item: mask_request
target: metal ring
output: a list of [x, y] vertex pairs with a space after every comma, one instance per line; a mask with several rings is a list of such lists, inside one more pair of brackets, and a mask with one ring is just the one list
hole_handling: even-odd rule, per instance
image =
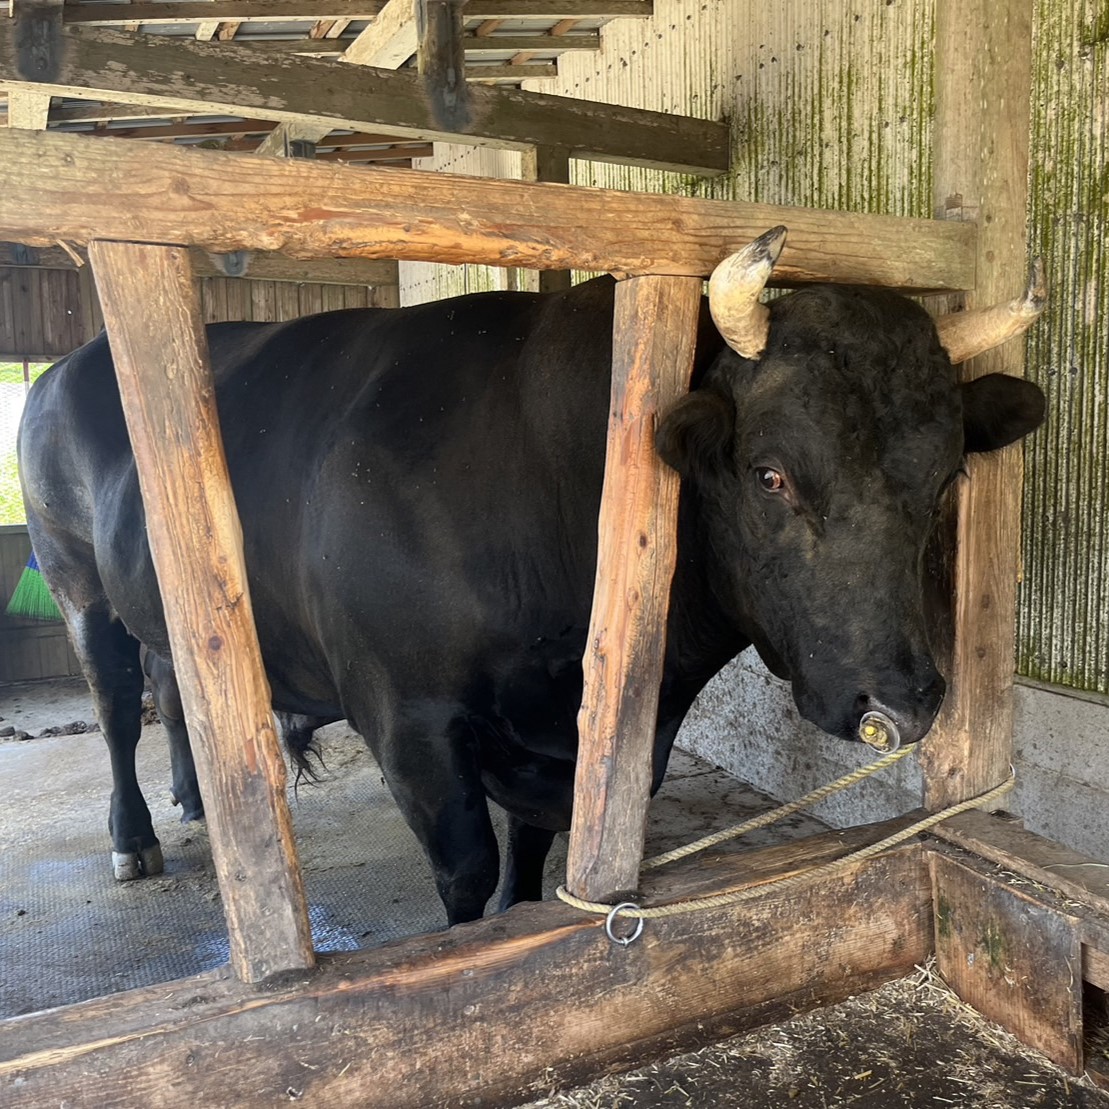
[[626, 947], [639, 938], [644, 928], [644, 917], [636, 917], [636, 925], [630, 935], [621, 938], [613, 933], [613, 925], [620, 910], [627, 909], [637, 910], [640, 908], [636, 903], [628, 901], [615, 905], [607, 915], [605, 923], [606, 934], [612, 942]]
[[862, 716], [858, 730], [858, 738], [874, 749], [884, 754], [890, 754], [901, 748], [901, 739], [897, 726], [889, 716], [879, 711], [869, 711]]

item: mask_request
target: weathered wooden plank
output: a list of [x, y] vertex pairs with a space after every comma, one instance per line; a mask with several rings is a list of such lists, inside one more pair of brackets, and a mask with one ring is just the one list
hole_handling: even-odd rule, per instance
[[1109, 918], [1109, 873], [1103, 861], [1093, 860], [1061, 844], [1032, 833], [1013, 821], [972, 810], [945, 821], [931, 830], [932, 835], [976, 854], [1015, 873], [1053, 890], [1080, 905]]
[[[641, 940], [626, 950], [608, 943], [599, 921], [558, 903], [519, 906], [504, 916], [368, 951], [321, 959], [321, 969], [309, 981], [261, 993], [212, 974], [0, 1024], [0, 1088], [16, 1092], [21, 1109], [94, 1103], [107, 1109], [154, 1103], [167, 1109], [202, 1104], [274, 1105], [302, 1098], [307, 1104], [400, 1108], [436, 1104], [507, 1104], [518, 1091], [588, 1076], [602, 1067], [841, 998], [905, 973], [931, 950], [929, 883], [918, 845], [899, 849], [827, 879], [779, 895], [770, 890], [744, 905], [651, 922]], [[680, 897], [681, 878], [658, 880], [658, 887]], [[779, 855], [779, 867], [793, 869], [804, 850]], [[732, 860], [732, 881], [742, 883], [746, 855]], [[821, 856], [838, 851], [836, 835], [823, 836]], [[536, 1004], [536, 983], [543, 983], [542, 1004]]]
[[314, 123], [310, 121], [291, 122], [287, 121], [276, 125], [252, 152], [256, 155], [285, 157], [293, 154], [293, 146], [297, 143], [308, 143], [314, 145], [326, 136], [333, 128], [328, 124]]
[[127, 240], [139, 236], [221, 252], [252, 250], [280, 251], [295, 257], [402, 258], [425, 261], [704, 276], [724, 257], [778, 223], [790, 227], [789, 240], [774, 273], [782, 283], [825, 280], [908, 289], [961, 289], [973, 282], [973, 225], [621, 192], [551, 184], [499, 181], [398, 169], [375, 171], [273, 159], [243, 159], [231, 154], [37, 132], [0, 132], [0, 239], [52, 247], [59, 239], [82, 245], [92, 238]]
[[[198, 22], [212, 19], [242, 22], [276, 21], [281, 22], [316, 22], [326, 19], [367, 19], [377, 17], [386, 6], [386, 0], [189, 0], [164, 3], [139, 1], [134, 3], [117, 5], [72, 3], [65, 6], [65, 22], [76, 25], [109, 26], [137, 22], [146, 24]], [[470, 0], [466, 15], [471, 17], [503, 19], [537, 17], [556, 19], [649, 17], [653, 11], [653, 0]]]
[[50, 95], [38, 92], [31, 88], [25, 89], [13, 88], [8, 91], [7, 122], [9, 127], [32, 130], [41, 130], [46, 128], [48, 122], [51, 99]]
[[35, 91], [52, 95], [117, 99], [135, 103], [160, 103], [180, 112], [256, 115], [278, 121], [384, 131], [431, 140], [519, 146], [542, 142], [568, 146], [578, 156], [715, 174], [727, 169], [731, 152], [726, 123], [496, 87], [470, 86], [471, 118], [465, 126], [439, 124], [420, 74], [409, 70], [348, 69], [326, 59], [258, 53], [231, 43], [214, 44], [164, 36], [137, 36], [116, 31], [66, 28], [52, 41], [48, 68], [29, 67], [12, 29], [0, 21], [0, 86], [31, 80]]
[[[306, 38], [275, 40], [250, 38], [238, 40], [237, 44], [262, 53], [302, 53], [308, 55], [341, 57], [345, 61], [383, 68], [397, 68], [415, 54], [415, 46], [405, 55], [404, 39], [390, 41], [388, 48], [377, 54], [368, 46], [381, 36], [362, 41], [363, 46], [351, 56], [345, 56], [351, 48], [360, 42], [362, 34], [381, 23], [385, 16], [384, 9], [382, 14], [353, 40], [320, 39], [314, 40]], [[597, 50], [600, 46], [600, 34], [593, 32], [579, 32], [565, 36], [537, 33], [526, 33], [487, 37], [468, 32], [463, 35], [463, 43], [466, 54], [477, 58], [490, 53], [518, 52], [526, 50], [545, 56], [570, 50]]]
[[[979, 224], [977, 279], [967, 307], [998, 303], [1015, 295], [1027, 270], [1026, 215], [1031, 69], [1031, 0], [941, 0], [936, 9], [935, 201], [940, 212], [959, 210]], [[1022, 448], [1018, 444], [990, 454], [970, 456], [966, 465], [971, 479], [957, 484], [958, 511], [951, 576], [954, 596], [954, 640], [951, 662], [946, 668], [948, 692], [938, 720], [921, 751], [927, 805], [935, 810], [990, 789], [1007, 776], [1012, 759], [1013, 677], [1015, 666], [1016, 587], [1019, 572]], [[966, 378], [990, 372], [1023, 373], [1024, 345], [1013, 341], [963, 366]]]
[[232, 967], [242, 979], [254, 982], [278, 971], [312, 966], [314, 958], [305, 898], [285, 793], [285, 767], [273, 722], [270, 693], [261, 662], [243, 561], [242, 538], [223, 452], [199, 306], [184, 250], [143, 244], [93, 242], [90, 249], [144, 500], [147, 530], [206, 809], [213, 854], [228, 923]]
[[[12, 18], [4, 21], [9, 25], [11, 36], [20, 46], [25, 76], [31, 80], [49, 80], [51, 76], [50, 67], [51, 45], [62, 32], [62, 0], [36, 0], [36, 3], [22, 3], [7, 12]], [[44, 130], [47, 126], [51, 102], [50, 94], [28, 87], [11, 89], [8, 94], [7, 119], [9, 127], [33, 130]]]
[[[563, 147], [537, 146], [521, 154], [521, 180], [569, 184], [570, 180], [570, 160], [569, 151]], [[569, 270], [556, 271], [539, 271], [529, 282], [526, 270], [517, 281], [518, 286], [529, 291], [552, 292], [569, 289], [572, 275]]]
[[639, 277], [617, 284], [614, 316], [612, 385], [593, 607], [585, 654], [583, 703], [577, 720], [580, 734], [566, 884], [574, 895], [601, 902], [636, 889], [643, 848], [670, 588], [676, 559], [676, 530], [679, 476], [662, 463], [653, 447], [658, 415], [689, 390], [703, 282], [695, 278]]
[[963, 1000], [1072, 1073], [1082, 1073], [1082, 954], [1076, 918], [987, 872], [981, 864], [950, 858], [937, 851], [931, 855], [935, 911], [937, 970]]
[[1109, 993], [1109, 951], [1102, 950], [1092, 945], [1083, 945], [1083, 979], [1105, 992]]
[[418, 35], [415, 15], [414, 0], [387, 0], [380, 13], [343, 51], [343, 60], [353, 64], [391, 69], [396, 69], [403, 65], [416, 53], [418, 46]]

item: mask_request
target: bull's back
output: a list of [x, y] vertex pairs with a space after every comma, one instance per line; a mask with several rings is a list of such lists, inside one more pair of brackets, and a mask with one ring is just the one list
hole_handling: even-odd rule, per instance
[[[430, 609], [442, 603], [468, 622], [512, 623], [493, 611], [507, 588], [517, 590], [517, 601], [555, 609], [576, 603], [591, 579], [591, 554], [600, 489], [611, 323], [611, 286], [602, 282], [550, 298], [490, 294], [400, 310], [349, 310], [278, 324], [221, 324], [207, 330], [223, 437], [244, 532], [247, 562], [264, 653], [283, 660], [299, 652], [312, 674], [298, 674], [290, 663], [287, 683], [324, 687], [335, 650], [319, 638], [346, 634], [320, 622], [319, 605], [330, 606], [338, 623], [360, 617], [392, 622], [402, 590]], [[40, 377], [29, 397], [19, 445], [34, 539], [49, 562], [92, 557], [111, 603], [135, 634], [160, 650], [168, 648], [146, 543], [141, 500], [108, 345], [101, 336]]]

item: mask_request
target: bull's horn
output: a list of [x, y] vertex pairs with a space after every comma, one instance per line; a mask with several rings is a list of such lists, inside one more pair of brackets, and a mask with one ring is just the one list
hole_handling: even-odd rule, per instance
[[709, 298], [711, 314], [719, 332], [729, 346], [743, 357], [754, 359], [760, 356], [767, 344], [769, 329], [769, 310], [758, 299], [785, 244], [787, 227], [778, 226], [761, 235], [740, 251], [724, 259], [715, 269], [709, 281]]
[[1023, 295], [1008, 302], [984, 308], [947, 314], [936, 319], [935, 324], [941, 343], [954, 365], [979, 355], [1024, 332], [1041, 314], [1046, 304], [1047, 292], [1042, 258], [1036, 258], [1032, 264], [1027, 287]]

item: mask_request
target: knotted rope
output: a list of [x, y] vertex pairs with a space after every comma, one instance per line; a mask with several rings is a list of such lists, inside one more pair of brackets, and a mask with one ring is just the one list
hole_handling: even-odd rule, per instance
[[[1015, 775], [1010, 774], [1009, 778], [989, 791], [928, 816], [878, 842], [837, 859], [794, 874], [768, 880], [736, 891], [682, 900], [659, 906], [645, 908], [627, 902], [618, 906], [580, 899], [559, 885], [556, 895], [566, 903], [587, 912], [641, 920], [661, 918], [738, 903], [760, 896], [769, 888], [784, 890], [846, 869], [919, 834], [941, 822], [970, 809], [989, 804], [1011, 790], [1015, 783]], [[782, 819], [864, 779], [914, 752], [920, 744], [910, 744], [813, 791], [801, 798], [747, 821], [645, 861], [641, 869], [652, 869], [688, 856]]]

